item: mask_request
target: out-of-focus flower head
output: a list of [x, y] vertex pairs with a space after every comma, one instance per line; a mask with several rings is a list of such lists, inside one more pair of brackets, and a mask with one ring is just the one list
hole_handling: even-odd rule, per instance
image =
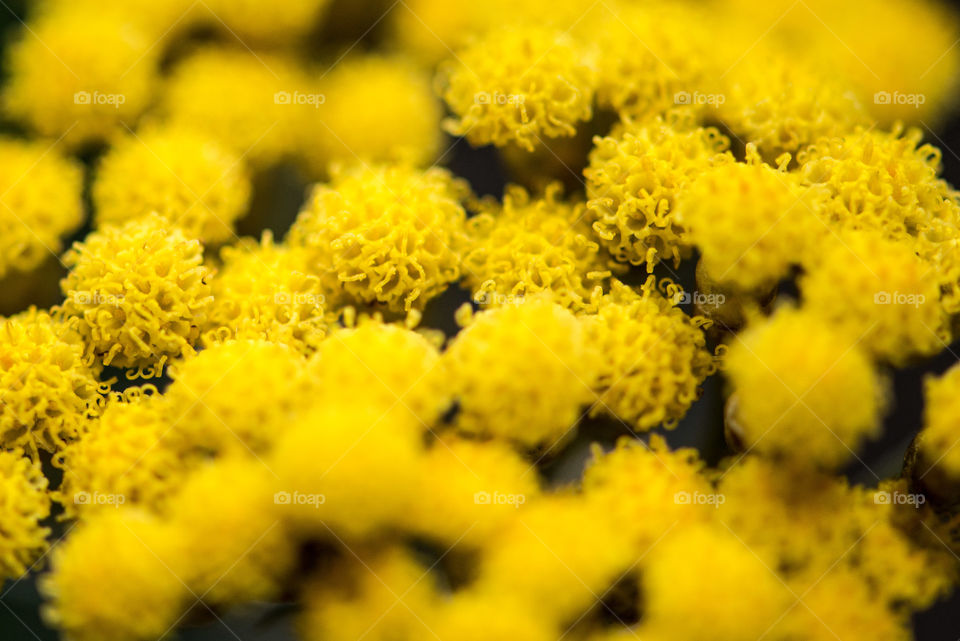
[[50, 500], [47, 490], [47, 480], [41, 470], [39, 462], [32, 462], [19, 451], [0, 451], [0, 516], [4, 525], [0, 533], [0, 579], [20, 579], [48, 548], [47, 537], [50, 531], [40, 523], [50, 514]]

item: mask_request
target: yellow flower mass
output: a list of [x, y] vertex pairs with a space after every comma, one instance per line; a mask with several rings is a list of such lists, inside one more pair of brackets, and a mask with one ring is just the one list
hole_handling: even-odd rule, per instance
[[960, 12], [937, 0], [718, 0], [711, 2], [596, 0], [38, 0], [10, 4], [0, 89], [0, 637], [97, 641], [284, 638], [311, 641], [921, 641], [957, 638], [960, 606], [960, 185]]

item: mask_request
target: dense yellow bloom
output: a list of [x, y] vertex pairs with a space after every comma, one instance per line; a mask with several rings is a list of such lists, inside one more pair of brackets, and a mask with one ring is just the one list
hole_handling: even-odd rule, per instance
[[642, 596], [643, 628], [651, 630], [654, 635], [681, 641], [693, 641], [709, 638], [752, 641], [760, 637], [775, 624], [793, 602], [790, 592], [774, 572], [745, 544], [721, 525], [681, 527], [665, 537], [645, 560], [642, 569]]
[[415, 426], [416, 434], [430, 428], [449, 407], [450, 401], [438, 347], [427, 336], [403, 327], [372, 320], [361, 320], [356, 327], [344, 328], [334, 331], [313, 356], [308, 366], [311, 398], [318, 403], [348, 400], [378, 408], [380, 412], [402, 413]]
[[540, 446], [551, 448], [571, 432], [580, 414], [580, 408], [594, 398], [591, 390], [594, 362], [584, 329], [573, 314], [544, 296], [481, 312], [457, 335], [443, 355], [451, 388], [460, 405], [456, 425], [465, 432], [496, 436], [530, 448]]
[[7, 138], [0, 140], [0, 236], [0, 279], [11, 271], [25, 272], [34, 269], [51, 254], [57, 255], [62, 247], [62, 237], [78, 228], [83, 220], [83, 207], [81, 199], [82, 173], [81, 167], [44, 143], [21, 141]]
[[363, 166], [334, 169], [331, 183], [316, 186], [290, 232], [290, 245], [307, 247], [312, 259], [311, 266], [330, 292], [343, 291], [357, 302], [383, 306], [392, 312], [423, 308], [427, 301], [440, 293], [460, 275], [459, 256], [455, 248], [462, 234], [466, 214], [461, 202], [470, 191], [465, 182], [439, 167], [421, 171], [403, 165]]
[[788, 274], [791, 265], [799, 262], [806, 252], [815, 250], [818, 240], [826, 231], [826, 224], [816, 218], [816, 193], [802, 188], [791, 174], [773, 169], [761, 162], [728, 164], [707, 171], [693, 180], [680, 198], [676, 211], [676, 218], [687, 231], [687, 240], [700, 250], [705, 271], [715, 282], [730, 285], [747, 292], [765, 292]]
[[430, 76], [408, 60], [398, 57], [376, 56], [361, 56], [340, 62], [316, 82], [318, 91], [323, 95], [323, 103], [305, 114], [304, 128], [313, 135], [303, 137], [304, 156], [313, 161], [314, 175], [324, 176], [330, 162], [353, 163], [359, 160], [370, 162], [406, 161], [416, 165], [428, 164], [438, 155], [444, 138], [440, 126], [443, 108], [433, 92]]
[[100, 161], [92, 191], [98, 225], [120, 223], [154, 212], [183, 229], [187, 234], [204, 242], [223, 242], [233, 237], [233, 222], [246, 212], [251, 186], [242, 159], [223, 148], [218, 143], [192, 131], [155, 128], [120, 139]]
[[444, 124], [453, 135], [464, 136], [474, 145], [494, 144], [502, 147], [512, 142], [532, 152], [542, 137], [551, 138], [574, 135], [578, 122], [591, 119], [595, 74], [578, 44], [566, 35], [547, 28], [530, 26], [497, 30], [478, 39], [456, 55], [456, 62], [449, 62], [442, 68], [440, 81], [442, 96], [456, 116]]
[[66, 517], [87, 516], [98, 512], [115, 510], [122, 505], [135, 504], [154, 512], [162, 512], [171, 494], [175, 492], [192, 466], [191, 461], [181, 455], [167, 435], [171, 427], [166, 417], [169, 411], [161, 397], [153, 395], [110, 399], [101, 415], [87, 424], [77, 440], [67, 445], [53, 462], [63, 470], [63, 479], [56, 496], [63, 506]]
[[521, 508], [540, 498], [536, 469], [505, 443], [495, 441], [483, 442], [444, 437], [435, 441], [420, 465], [419, 481], [415, 493], [418, 497], [409, 516], [411, 530], [428, 539], [439, 541], [442, 546], [461, 546], [484, 547], [491, 535], [518, 515]]
[[326, 334], [325, 308], [330, 302], [327, 293], [322, 290], [320, 278], [308, 273], [308, 256], [303, 248], [276, 244], [267, 230], [259, 242], [246, 238], [221, 250], [222, 265], [211, 281], [212, 302], [203, 339], [210, 343], [232, 339], [262, 339], [288, 345], [306, 354], [314, 351]]
[[836, 466], [844, 462], [866, 438], [877, 432], [883, 406], [881, 380], [857, 339], [834, 329], [812, 314], [783, 307], [770, 319], [750, 327], [735, 339], [725, 359], [726, 370], [733, 387], [732, 408], [735, 422], [728, 426], [746, 446], [759, 452], [817, 465]]
[[463, 257], [464, 280], [472, 292], [475, 301], [486, 306], [496, 306], [547, 290], [559, 301], [570, 308], [579, 309], [588, 305], [594, 288], [610, 274], [611, 262], [592, 237], [582, 203], [567, 203], [561, 200], [561, 185], [554, 183], [547, 187], [541, 199], [532, 197], [523, 189], [515, 186], [508, 187], [501, 205], [488, 202], [482, 203], [480, 213], [468, 220], [467, 227], [467, 242]]
[[50, 530], [41, 526], [40, 522], [49, 515], [50, 501], [47, 491], [47, 480], [43, 475], [39, 463], [32, 462], [17, 451], [0, 451], [0, 520], [3, 524], [0, 534], [0, 580], [4, 581], [9, 578], [18, 579], [31, 567], [48, 547], [46, 538]]
[[348, 554], [333, 565], [325, 574], [309, 585], [304, 596], [305, 608], [298, 625], [304, 641], [325, 641], [363, 639], [374, 641], [389, 641], [393, 639], [411, 639], [432, 636], [432, 628], [428, 621], [439, 600], [439, 595], [433, 588], [435, 581], [430, 575], [430, 569], [417, 563], [408, 552], [397, 546], [388, 546], [372, 552], [362, 550], [355, 556]]
[[668, 119], [657, 117], [616, 127], [609, 136], [596, 140], [596, 146], [590, 154], [590, 166], [583, 171], [587, 181], [588, 213], [594, 230], [605, 247], [619, 260], [638, 265], [646, 263], [650, 272], [659, 260], [670, 259], [676, 264], [686, 252], [684, 232], [674, 219], [673, 212], [677, 199], [688, 182], [708, 168], [735, 160], [728, 152], [729, 140], [716, 129], [697, 127], [691, 113], [687, 112]]
[[308, 34], [315, 25], [326, 7], [330, 4], [330, 0], [286, 0], [281, 3], [265, 3], [259, 0], [205, 0], [200, 8], [195, 9], [196, 19], [224, 32], [224, 38], [238, 40], [246, 45], [282, 45]]
[[366, 404], [347, 398], [325, 402], [295, 420], [264, 461], [277, 475], [277, 515], [295, 532], [307, 538], [344, 538], [348, 541], [376, 536], [405, 523], [413, 502], [420, 499], [412, 493], [422, 459], [422, 441], [419, 424], [408, 414], [386, 411], [378, 403]]
[[153, 39], [128, 15], [87, 9], [62, 2], [53, 10], [40, 14], [6, 54], [10, 77], [4, 88], [3, 99], [5, 111], [41, 134], [73, 145], [104, 140], [123, 130], [123, 125], [133, 123], [147, 105], [158, 79], [157, 65], [159, 49], [152, 47]]
[[492, 639], [510, 639], [514, 641], [555, 641], [564, 634], [562, 623], [547, 619], [536, 605], [516, 601], [511, 594], [478, 594], [474, 592], [460, 591], [449, 600], [441, 603], [436, 610], [434, 620], [430, 620], [430, 626], [436, 636], [442, 639], [456, 639], [460, 641], [488, 641]]
[[864, 348], [880, 359], [900, 364], [915, 356], [932, 355], [941, 350], [950, 340], [946, 317], [939, 302], [939, 288], [931, 273], [932, 266], [919, 258], [908, 245], [887, 240], [875, 233], [857, 232], [843, 235], [819, 250], [810, 261], [812, 265], [800, 281], [804, 305], [836, 329], [847, 331], [853, 339], [862, 341]]
[[241, 454], [264, 452], [281, 436], [296, 409], [305, 403], [303, 378], [306, 362], [304, 357], [288, 346], [259, 340], [232, 340], [203, 349], [197, 356], [170, 364], [169, 374], [173, 381], [164, 394], [170, 405], [170, 438], [176, 440], [178, 449], [218, 454], [235, 450]]
[[155, 214], [120, 226], [110, 225], [90, 234], [65, 255], [64, 261], [72, 269], [60, 285], [66, 297], [61, 309], [69, 324], [77, 329], [86, 343], [85, 355], [89, 360], [102, 359], [102, 364], [122, 367], [155, 367], [157, 376], [166, 359], [190, 353], [199, 336], [211, 301], [209, 284], [210, 270], [204, 266], [200, 241], [188, 239], [182, 231]]
[[592, 414], [609, 413], [639, 429], [649, 429], [664, 423], [667, 427], [673, 427], [699, 395], [699, 385], [715, 368], [713, 356], [706, 350], [705, 337], [699, 326], [706, 322], [702, 317], [690, 318], [657, 291], [652, 275], [639, 292], [615, 280], [609, 293], [596, 300], [597, 314], [583, 317], [588, 343], [602, 355], [597, 364], [597, 377], [593, 384], [598, 399], [592, 408]]
[[784, 152], [793, 152], [824, 137], [841, 135], [859, 125], [868, 123], [865, 109], [853, 93], [845, 90], [844, 84], [834, 75], [809, 66], [795, 56], [765, 47], [753, 51], [727, 71], [716, 84], [716, 96], [723, 97], [712, 104], [715, 114], [731, 131], [738, 140], [756, 145], [765, 158], [772, 160]]
[[89, 415], [96, 412], [103, 390], [96, 377], [101, 367], [84, 362], [84, 344], [78, 335], [63, 324], [51, 318], [48, 313], [32, 310], [6, 319], [0, 318], [0, 443], [5, 448], [21, 448], [35, 457], [40, 449], [55, 453], [69, 441], [77, 437]]
[[303, 113], [315, 113], [316, 92], [310, 89], [306, 75], [291, 61], [278, 55], [210, 47], [200, 50], [177, 64], [166, 82], [159, 112], [170, 126], [197, 130], [217, 140], [232, 152], [245, 158], [256, 168], [267, 166], [294, 155], [300, 143], [299, 123]]
[[648, 445], [632, 439], [620, 438], [615, 449], [605, 454], [595, 444], [592, 459], [585, 472], [582, 483], [587, 500], [615, 522], [624, 534], [638, 550], [645, 550], [679, 524], [707, 522], [715, 506], [694, 501], [694, 497], [711, 496], [711, 489], [701, 473], [704, 466], [694, 449], [684, 449], [671, 452], [661, 437], [654, 435]]
[[960, 366], [955, 365], [940, 377], [927, 379], [925, 383], [924, 428], [921, 433], [920, 447], [923, 454], [924, 464], [920, 474], [925, 474], [934, 467], [945, 472], [951, 478], [960, 479], [960, 453], [958, 424], [960, 424]]
[[221, 459], [201, 469], [184, 484], [180, 492], [171, 503], [170, 526], [180, 534], [179, 543], [181, 549], [176, 557], [183, 564], [174, 568], [192, 592], [213, 603], [228, 604], [275, 598], [282, 586], [282, 582], [293, 565], [296, 549], [289, 540], [274, 510], [274, 475], [264, 461], [250, 457]]
[[66, 638], [72, 641], [125, 641], [160, 637], [175, 624], [185, 609], [188, 592], [171, 568], [178, 565], [176, 558], [180, 533], [172, 527], [137, 509], [104, 510], [97, 517], [75, 528], [68, 538], [52, 552], [52, 571], [41, 584], [41, 590], [48, 600], [45, 618], [64, 632]]

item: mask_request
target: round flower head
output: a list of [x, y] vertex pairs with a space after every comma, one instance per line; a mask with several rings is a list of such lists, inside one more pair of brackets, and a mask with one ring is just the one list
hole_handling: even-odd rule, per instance
[[699, 525], [687, 527], [667, 535], [645, 559], [642, 569], [641, 610], [644, 614], [641, 638], [648, 629], [653, 636], [686, 641], [714, 638], [735, 641], [754, 641], [779, 620], [796, 599], [773, 571], [733, 534], [720, 526]]
[[924, 428], [921, 433], [920, 445], [922, 457], [920, 473], [925, 476], [934, 471], [951, 479], [955, 482], [960, 482], [960, 446], [956, 445], [960, 437], [958, 426], [960, 422], [960, 366], [955, 365], [940, 377], [927, 379], [925, 383]]
[[6, 112], [43, 135], [59, 139], [72, 145], [105, 140], [122, 129], [124, 123], [133, 123], [147, 105], [156, 84], [158, 48], [152, 47], [153, 40], [132, 19], [117, 12], [96, 11], [61, 3], [53, 10], [40, 14], [7, 53], [7, 61], [10, 77], [5, 87], [3, 101]]
[[171, 127], [197, 130], [218, 141], [233, 153], [245, 158], [256, 168], [268, 166], [295, 154], [301, 134], [299, 123], [303, 113], [315, 114], [315, 110], [309, 100], [317, 95], [307, 89], [307, 80], [293, 62], [279, 56], [220, 48], [205, 48], [177, 63], [166, 83], [159, 113]]
[[714, 37], [703, 17], [686, 5], [662, 3], [620, 7], [600, 13], [603, 19], [587, 27], [588, 34], [599, 43], [597, 100], [599, 104], [613, 108], [623, 117], [636, 117], [651, 114], [679, 105], [697, 104], [694, 100], [718, 99], [702, 93], [706, 76], [711, 67], [712, 54], [705, 45]]
[[421, 499], [413, 492], [422, 462], [422, 440], [419, 423], [409, 415], [387, 411], [378, 403], [368, 404], [349, 398], [321, 402], [311, 411], [297, 418], [264, 461], [277, 475], [276, 515], [296, 533], [307, 538], [340, 538], [349, 541], [371, 538], [405, 524], [415, 502]]
[[540, 494], [536, 469], [505, 443], [494, 441], [483, 442], [444, 437], [435, 441], [423, 460], [417, 494], [421, 499], [416, 502], [409, 517], [411, 530], [428, 539], [439, 542], [442, 547], [453, 546], [485, 547], [491, 535], [516, 516], [520, 508], [538, 499]]
[[358, 555], [346, 555], [308, 586], [304, 597], [305, 608], [298, 625], [302, 641], [325, 641], [329, 639], [367, 639], [371, 641], [386, 641], [399, 638], [413, 639], [434, 634], [428, 622], [439, 601], [439, 595], [434, 588], [430, 575], [431, 569], [420, 564], [405, 550], [397, 546], [389, 545], [372, 552], [360, 551]]
[[131, 639], [156, 639], [168, 632], [185, 611], [189, 594], [172, 568], [180, 565], [176, 558], [179, 535], [172, 527], [143, 512], [130, 509], [100, 511], [96, 518], [81, 524], [52, 553], [52, 572], [44, 577], [40, 587], [48, 602], [44, 611], [45, 619], [74, 641], [123, 641]]
[[158, 376], [166, 359], [192, 352], [192, 346], [197, 340], [211, 302], [207, 280], [211, 271], [203, 265], [202, 247], [199, 241], [188, 239], [182, 231], [156, 214], [122, 224], [107, 226], [89, 235], [66, 254], [63, 261], [72, 269], [60, 284], [66, 298], [60, 311], [77, 330], [86, 342], [86, 358], [119, 367], [154, 367]]
[[203, 339], [211, 344], [230, 339], [262, 339], [290, 346], [305, 354], [312, 353], [326, 335], [325, 307], [328, 301], [320, 286], [320, 279], [308, 273], [307, 255], [304, 249], [275, 244], [270, 233], [266, 230], [259, 244], [251, 239], [243, 239], [235, 245], [221, 249], [222, 266], [211, 281], [211, 292], [214, 299], [208, 314], [208, 326]]
[[[450, 55], [451, 50], [458, 50], [468, 43], [469, 39], [483, 33], [502, 22], [504, 11], [508, 6], [507, 0], [493, 0], [483, 3], [459, 2], [454, 4], [443, 0], [410, 0], [389, 13], [388, 18], [391, 36], [403, 50], [432, 65], [438, 63]], [[513, 10], [520, 8], [514, 3]]]
[[619, 260], [636, 265], [647, 264], [649, 272], [659, 260], [672, 259], [675, 266], [686, 252], [683, 231], [674, 219], [673, 210], [677, 198], [690, 180], [712, 166], [735, 161], [727, 151], [729, 140], [715, 129], [695, 126], [692, 115], [688, 112], [668, 120], [658, 117], [645, 121], [618, 126], [609, 136], [599, 139], [590, 155], [590, 165], [583, 171], [587, 181], [588, 217], [601, 243]]
[[176, 557], [183, 564], [174, 569], [194, 594], [203, 595], [204, 600], [219, 604], [229, 604], [272, 599], [279, 594], [282, 582], [293, 565], [296, 550], [277, 521], [274, 492], [275, 476], [264, 461], [247, 456], [220, 459], [198, 470], [182, 487], [171, 503], [169, 525], [180, 534], [180, 550]]
[[853, 338], [827, 324], [816, 315], [784, 307], [768, 320], [747, 329], [734, 342], [726, 356], [725, 368], [735, 394], [731, 399], [734, 424], [727, 425], [748, 448], [794, 461], [830, 467], [844, 463], [866, 438], [876, 433], [883, 408], [881, 398], [882, 386], [877, 373], [863, 349]]
[[100, 162], [92, 190], [97, 224], [120, 223], [155, 212], [181, 228], [190, 236], [205, 242], [222, 242], [232, 238], [234, 221], [246, 212], [251, 189], [250, 180], [245, 171], [241, 159], [206, 137], [186, 130], [153, 129], [123, 138], [110, 149]]
[[180, 486], [192, 465], [173, 445], [167, 434], [171, 427], [167, 418], [169, 411], [161, 397], [153, 395], [128, 395], [110, 399], [97, 419], [89, 422], [77, 440], [68, 444], [54, 460], [54, 464], [63, 470], [63, 480], [56, 497], [63, 506], [66, 517], [89, 516], [105, 510], [112, 511], [121, 505], [138, 505], [153, 512], [162, 512], [170, 495]]
[[939, 302], [939, 289], [932, 273], [933, 266], [919, 258], [909, 246], [888, 240], [875, 233], [855, 232], [845, 234], [817, 253], [814, 263], [799, 281], [804, 305], [833, 327], [846, 330], [852, 338], [861, 340], [864, 348], [876, 357], [901, 365], [911, 357], [936, 354], [950, 341], [946, 317]]
[[62, 156], [46, 144], [0, 138], [0, 240], [0, 279], [12, 271], [26, 272], [35, 269], [49, 256], [59, 254], [62, 248], [62, 237], [78, 228], [83, 221], [83, 206], [81, 198], [83, 173], [80, 166]]
[[381, 412], [402, 413], [415, 427], [419, 436], [423, 428], [430, 428], [448, 408], [450, 403], [443, 379], [443, 371], [437, 346], [422, 334], [403, 327], [364, 319], [357, 326], [335, 330], [322, 344], [309, 363], [309, 378], [312, 398], [319, 404], [345, 399], [380, 408]]
[[585, 498], [614, 521], [637, 549], [646, 549], [679, 524], [687, 524], [707, 521], [715, 505], [693, 502], [693, 496], [712, 496], [709, 485], [701, 473], [704, 466], [693, 449], [684, 449], [671, 452], [662, 437], [653, 435], [648, 446], [639, 440], [622, 437], [614, 450], [604, 454], [599, 445], [594, 445], [593, 459], [586, 469], [582, 482]]
[[742, 141], [755, 144], [765, 159], [774, 159], [786, 152], [792, 153], [822, 137], [840, 135], [868, 121], [864, 108], [857, 99], [837, 77], [827, 72], [809, 68], [797, 60], [778, 51], [756, 50], [735, 64], [720, 81], [716, 92], [723, 98], [714, 105], [716, 116]]
[[591, 119], [595, 75], [576, 44], [566, 36], [546, 28], [529, 26], [497, 30], [483, 36], [457, 54], [455, 63], [451, 62], [441, 69], [440, 83], [443, 97], [456, 116], [444, 124], [452, 135], [464, 136], [474, 145], [494, 144], [500, 146], [514, 143], [532, 151], [541, 139], [575, 135], [577, 123]]
[[357, 302], [382, 306], [391, 311], [398, 312], [421, 308], [460, 276], [459, 256], [453, 247], [460, 245], [466, 213], [460, 201], [468, 195], [469, 187], [444, 169], [415, 170], [405, 165], [364, 166], [333, 170], [332, 183], [317, 185], [290, 231], [290, 246], [306, 248], [312, 259], [311, 266], [330, 292], [344, 291]]
[[92, 368], [84, 363], [84, 345], [77, 334], [44, 312], [33, 310], [0, 321], [0, 445], [6, 449], [21, 448], [36, 458], [39, 449], [55, 452], [77, 436], [90, 415], [95, 413], [103, 391], [96, 377], [100, 367]]
[[214, 28], [223, 31], [226, 38], [237, 39], [252, 46], [257, 45], [283, 45], [302, 37], [312, 30], [326, 7], [330, 4], [330, 0], [288, 0], [277, 4], [264, 3], [259, 0], [205, 0], [203, 9], [195, 10], [197, 20], [207, 23]]
[[547, 298], [537, 297], [518, 304], [511, 304], [478, 313], [453, 340], [444, 354], [450, 385], [459, 404], [457, 426], [466, 432], [496, 436], [530, 448], [538, 446], [552, 447], [570, 432], [579, 417], [581, 406], [591, 400], [592, 361], [583, 327], [571, 313]]
[[0, 580], [21, 578], [48, 548], [46, 538], [50, 530], [41, 526], [41, 522], [50, 514], [50, 501], [47, 491], [47, 480], [42, 473], [39, 463], [32, 462], [17, 451], [0, 451], [0, 519], [4, 524], [0, 534]]
[[507, 187], [502, 206], [485, 200], [479, 214], [469, 219], [467, 226], [467, 242], [463, 258], [464, 280], [474, 294], [474, 300], [483, 305], [497, 305], [544, 291], [552, 293], [558, 301], [571, 308], [582, 308], [588, 304], [594, 287], [610, 274], [610, 262], [592, 237], [592, 233], [584, 219], [583, 204], [562, 202], [560, 183], [552, 183], [541, 198], [533, 198], [522, 188], [514, 186]]
[[323, 102], [305, 115], [305, 130], [314, 133], [304, 137], [304, 156], [314, 161], [313, 175], [325, 176], [329, 162], [355, 162], [358, 158], [370, 162], [406, 161], [416, 165], [427, 164], [437, 157], [443, 140], [440, 122], [443, 114], [441, 104], [434, 95], [429, 76], [409, 61], [400, 57], [362, 56], [339, 62], [317, 82], [318, 91], [323, 95]]
[[807, 251], [813, 251], [819, 238], [826, 230], [826, 224], [817, 219], [815, 192], [803, 189], [791, 174], [773, 169], [758, 162], [748, 163], [732, 163], [706, 171], [691, 182], [677, 204], [676, 218], [687, 231], [687, 241], [699, 248], [706, 273], [716, 282], [734, 286], [743, 292], [766, 292], [789, 273], [791, 265], [797, 263]]
[[646, 430], [662, 424], [669, 428], [675, 425], [699, 395], [699, 385], [715, 369], [714, 358], [706, 349], [705, 337], [700, 327], [705, 319], [689, 317], [656, 291], [656, 283], [651, 275], [639, 293], [615, 280], [609, 293], [596, 300], [597, 313], [582, 317], [588, 343], [602, 355], [594, 384], [597, 400], [592, 409], [592, 414], [609, 413], [639, 429]]
[[164, 394], [171, 408], [170, 436], [181, 450], [219, 454], [230, 451], [259, 453], [268, 449], [282, 434], [293, 412], [303, 401], [302, 377], [305, 360], [302, 355], [285, 345], [256, 340], [233, 340], [207, 347], [194, 357], [172, 363], [168, 372], [173, 381]]

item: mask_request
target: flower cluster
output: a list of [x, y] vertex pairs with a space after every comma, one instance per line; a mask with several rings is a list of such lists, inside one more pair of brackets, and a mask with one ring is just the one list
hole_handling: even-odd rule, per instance
[[37, 577], [43, 620], [69, 641], [155, 641], [200, 618], [259, 603], [304, 640], [528, 641], [909, 639], [910, 621], [960, 584], [960, 364], [925, 382], [924, 417], [900, 471], [888, 465], [863, 485], [845, 467], [871, 460], [864, 445], [884, 433], [900, 379], [948, 349], [960, 326], [960, 194], [942, 177], [941, 153], [916, 126], [939, 122], [960, 79], [960, 21], [930, 0], [842, 2], [692, 3], [567, 0], [458, 1], [43, 0], [6, 51], [1, 108], [21, 133], [0, 142], [0, 291], [0, 345], [0, 581]]

